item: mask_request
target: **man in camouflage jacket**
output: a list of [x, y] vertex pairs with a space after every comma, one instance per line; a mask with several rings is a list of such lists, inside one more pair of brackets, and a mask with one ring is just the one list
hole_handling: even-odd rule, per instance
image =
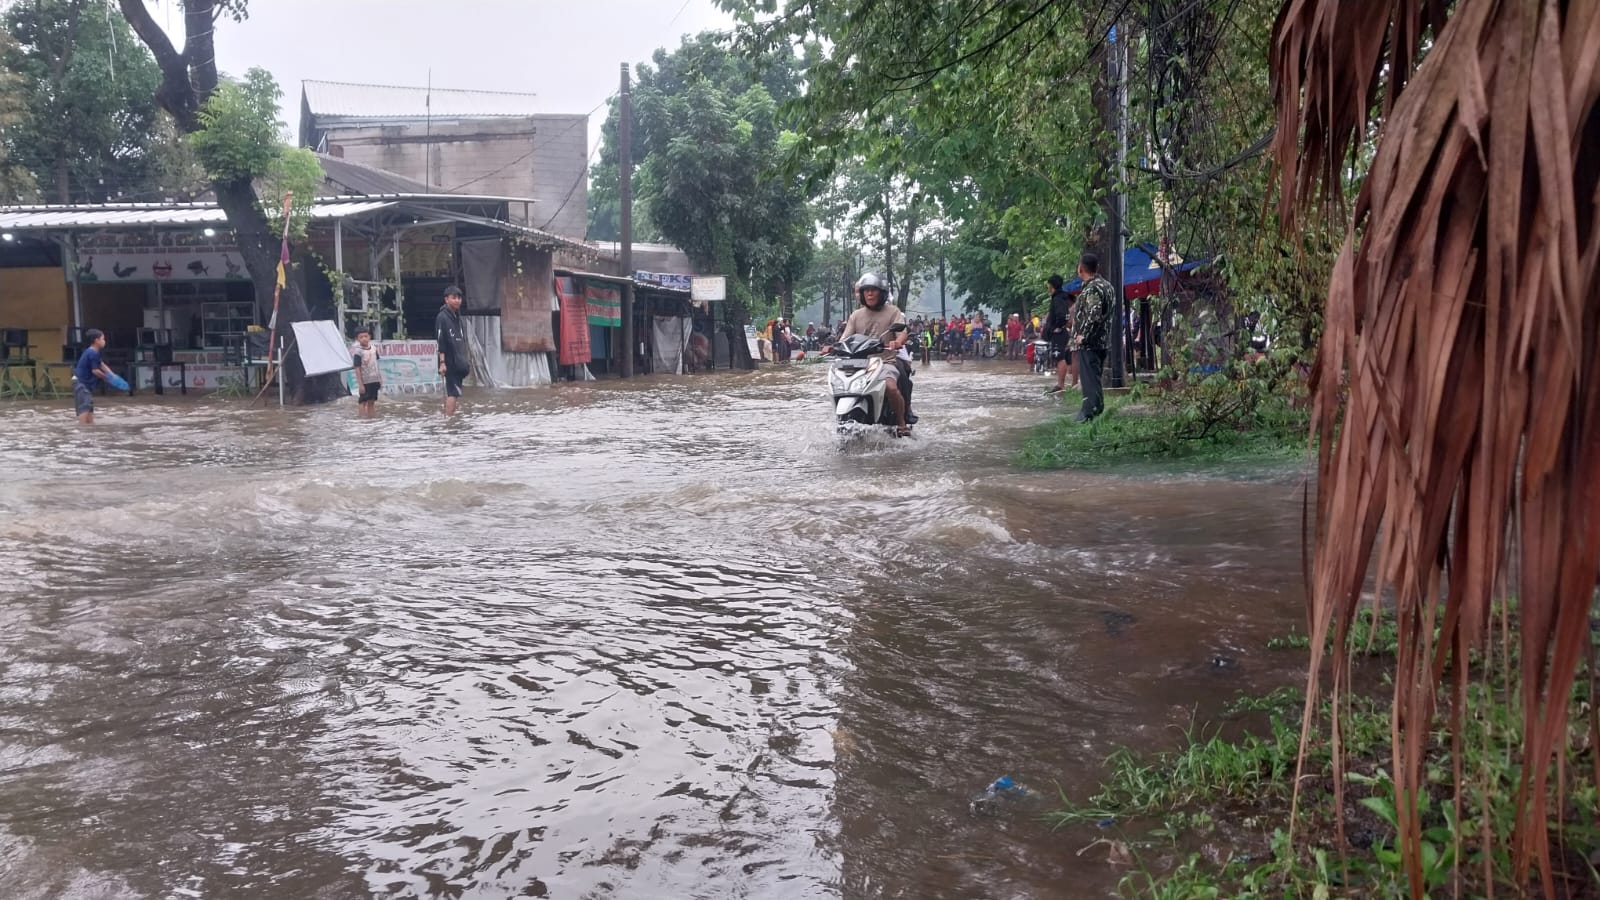
[[1081, 387], [1084, 395], [1083, 405], [1076, 421], [1085, 422], [1100, 414], [1104, 407], [1101, 375], [1107, 351], [1109, 321], [1115, 310], [1115, 290], [1108, 281], [1098, 275], [1098, 257], [1091, 252], [1081, 255], [1078, 273], [1083, 285], [1075, 305], [1071, 346]]

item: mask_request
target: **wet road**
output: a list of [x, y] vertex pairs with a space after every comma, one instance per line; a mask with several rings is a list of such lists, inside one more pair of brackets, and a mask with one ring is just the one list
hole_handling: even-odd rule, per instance
[[999, 774], [1082, 799], [1114, 746], [1168, 748], [1195, 711], [1213, 711], [1239, 690], [1292, 678], [1292, 663], [1260, 649], [1300, 620], [1300, 474], [1121, 475], [1018, 472], [1009, 462], [1026, 429], [1050, 414], [1039, 379], [997, 367], [935, 365], [918, 377], [919, 437], [838, 444], [829, 427], [818, 368], [469, 395], [464, 418], [446, 424], [433, 401], [384, 400], [376, 422], [355, 421], [352, 405], [283, 412], [221, 401], [107, 401], [94, 430], [77, 430], [63, 405], [0, 407], [0, 894], [14, 898], [807, 898], [1106, 897], [1121, 875], [1082, 833], [1052, 832], [1028, 809], [989, 819], [968, 814], [970, 795]]

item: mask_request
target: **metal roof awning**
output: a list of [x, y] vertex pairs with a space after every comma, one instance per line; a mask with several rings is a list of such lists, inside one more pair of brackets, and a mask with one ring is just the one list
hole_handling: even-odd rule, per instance
[[[171, 227], [227, 225], [226, 215], [219, 206], [202, 203], [176, 203], [172, 204], [99, 204], [93, 205], [0, 207], [0, 231], [72, 230], [141, 227]], [[313, 220], [332, 220], [371, 213], [398, 205], [394, 200], [360, 200], [356, 201], [318, 201], [311, 213]]]
[[626, 277], [571, 269], [564, 267], [556, 267], [553, 272], [558, 276], [573, 277], [603, 282], [620, 286], [631, 284], [636, 288], [643, 288], [653, 292], [684, 297], [691, 297], [691, 291], [662, 285], [658, 283], [639, 279], [630, 279]]
[[[485, 214], [507, 202], [531, 202], [516, 198], [453, 194], [396, 193], [359, 197], [324, 198], [317, 200], [310, 214], [313, 221], [335, 221], [387, 211], [432, 220], [477, 225], [517, 237], [545, 250], [568, 250], [588, 258], [596, 255], [595, 247], [585, 242]], [[225, 211], [213, 203], [115, 203], [109, 204], [53, 205], [0, 207], [0, 233], [51, 232], [150, 228], [227, 227]]]

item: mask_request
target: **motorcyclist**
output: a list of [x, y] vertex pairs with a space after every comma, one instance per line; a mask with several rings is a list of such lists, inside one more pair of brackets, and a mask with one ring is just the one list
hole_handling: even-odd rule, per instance
[[859, 304], [847, 320], [840, 339], [859, 334], [877, 338], [884, 344], [887, 363], [894, 365], [897, 371], [896, 378], [886, 380], [886, 399], [897, 420], [897, 434], [904, 436], [910, 434], [909, 423], [916, 421], [910, 414], [911, 375], [909, 353], [904, 347], [909, 339], [905, 314], [894, 304], [889, 302], [887, 288], [879, 275], [870, 272], [862, 275], [855, 287]]

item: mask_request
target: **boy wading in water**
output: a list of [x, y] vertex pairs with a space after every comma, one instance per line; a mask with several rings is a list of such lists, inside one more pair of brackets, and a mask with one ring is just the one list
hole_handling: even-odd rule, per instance
[[97, 329], [89, 329], [85, 334], [89, 344], [82, 352], [74, 368], [73, 387], [76, 413], [80, 424], [92, 425], [94, 421], [93, 389], [97, 378], [102, 381], [109, 379], [112, 372], [102, 359], [101, 352], [106, 344], [105, 334]]
[[363, 326], [357, 330], [357, 342], [350, 347], [360, 389], [358, 401], [358, 417], [375, 417], [375, 405], [383, 382], [379, 362], [380, 357], [377, 348], [371, 345], [370, 330]]
[[462, 395], [462, 385], [465, 378], [470, 372], [470, 350], [459, 312], [463, 301], [462, 290], [454, 284], [445, 290], [444, 303], [437, 316], [435, 324], [439, 358], [439, 373], [443, 377], [445, 386], [444, 412], [447, 417], [455, 415], [458, 400]]

